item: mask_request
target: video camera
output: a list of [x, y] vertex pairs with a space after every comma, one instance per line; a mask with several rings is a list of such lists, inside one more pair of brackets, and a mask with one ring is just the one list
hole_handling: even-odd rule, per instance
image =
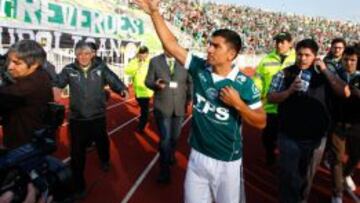
[[35, 187], [40, 192], [44, 195], [53, 196], [54, 201], [61, 202], [66, 200], [71, 192], [69, 192], [71, 176], [70, 170], [58, 159], [48, 155], [57, 150], [55, 138], [57, 129], [62, 123], [64, 118], [65, 110], [64, 106], [54, 103], [49, 103], [44, 118], [46, 122], [44, 128], [35, 131], [31, 142], [9, 151], [1, 152], [0, 155], [0, 195], [7, 191], [11, 191], [15, 194], [12, 202], [21, 202], [25, 199], [27, 192], [27, 185], [31, 182]]

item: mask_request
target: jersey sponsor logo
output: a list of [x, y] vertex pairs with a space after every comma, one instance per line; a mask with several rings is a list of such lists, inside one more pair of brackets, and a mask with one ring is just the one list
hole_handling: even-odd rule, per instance
[[228, 120], [230, 116], [229, 109], [222, 107], [218, 107], [210, 102], [200, 94], [196, 94], [196, 98], [197, 102], [195, 106], [195, 109], [200, 112], [206, 114], [214, 114], [214, 115], [217, 120], [224, 121]]

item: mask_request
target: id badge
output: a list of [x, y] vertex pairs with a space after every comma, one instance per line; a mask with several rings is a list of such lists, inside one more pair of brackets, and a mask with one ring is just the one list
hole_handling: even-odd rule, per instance
[[178, 83], [174, 81], [170, 81], [169, 86], [169, 88], [174, 89], [176, 89], [178, 87]]

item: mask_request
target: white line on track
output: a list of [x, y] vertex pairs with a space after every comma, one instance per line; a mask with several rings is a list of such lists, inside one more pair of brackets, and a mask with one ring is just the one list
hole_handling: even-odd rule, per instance
[[[120, 130], [129, 124], [136, 120], [139, 120], [137, 119], [141, 116], [139, 115], [140, 116], [135, 116], [135, 117], [127, 121], [114, 129], [108, 132], [108, 136], [110, 137], [111, 136], [116, 132]], [[62, 161], [64, 164], [68, 164], [70, 162], [71, 158], [70, 156], [66, 158]], [[152, 112], [152, 110], [151, 108], [149, 112]]]
[[[127, 203], [133, 195], [137, 189], [146, 177], [147, 175], [154, 166], [155, 164], [158, 160], [160, 155], [159, 152], [158, 152], [151, 161], [142, 173], [138, 178], [134, 184], [130, 189], [129, 191], [121, 202], [122, 203]], [[182, 127], [183, 127], [189, 122], [192, 117], [191, 115], [183, 122]]]
[[[122, 105], [128, 102], [135, 100], [135, 98], [130, 98], [132, 99], [128, 99], [128, 100], [117, 103], [114, 104], [108, 107], [107, 106], [107, 110], [110, 110], [114, 108]], [[62, 124], [63, 127], [68, 125], [68, 122], [67, 121]]]

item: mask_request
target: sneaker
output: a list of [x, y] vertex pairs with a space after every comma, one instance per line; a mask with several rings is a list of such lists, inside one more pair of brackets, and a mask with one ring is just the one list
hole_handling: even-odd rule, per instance
[[356, 189], [356, 185], [351, 177], [352, 176], [346, 176], [345, 179], [345, 183], [346, 187], [348, 187], [351, 191], [355, 191]]
[[334, 196], [333, 196], [331, 200], [331, 203], [342, 203], [343, 201], [342, 202], [342, 197]]

